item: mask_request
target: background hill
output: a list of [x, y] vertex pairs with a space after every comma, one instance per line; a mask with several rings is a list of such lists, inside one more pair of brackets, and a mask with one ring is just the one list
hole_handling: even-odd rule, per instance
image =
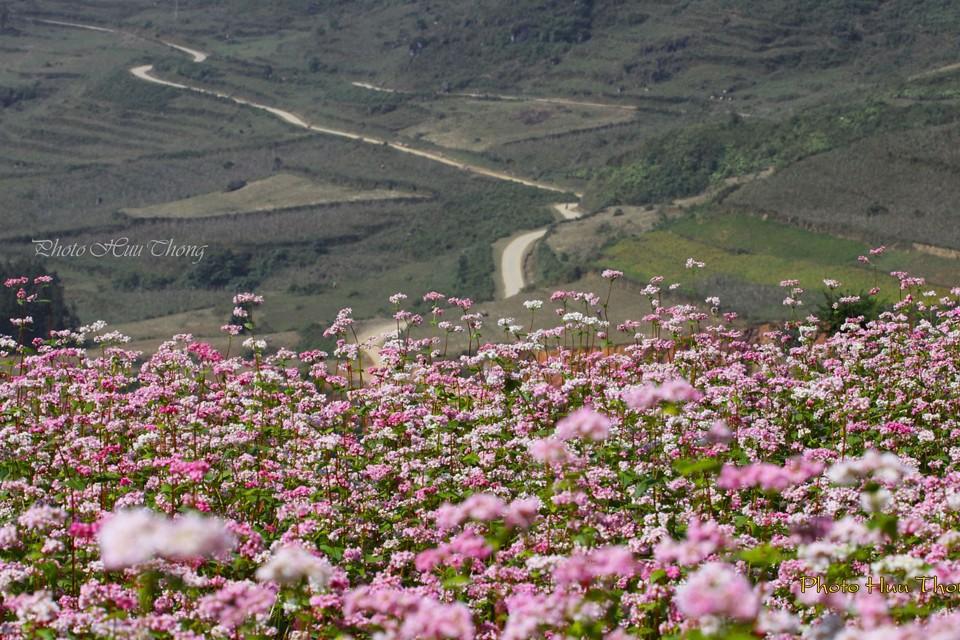
[[[682, 276], [688, 251], [711, 257], [705, 275], [681, 291], [693, 299], [717, 292], [753, 321], [781, 315], [779, 280], [801, 273], [811, 291], [840, 272], [846, 288], [868, 287], [881, 270], [910, 269], [942, 289], [956, 281], [955, 195], [960, 81], [960, 16], [950, 1], [852, 1], [750, 2], [745, 0], [478, 2], [171, 0], [7, 0], [1, 3], [0, 139], [10, 152], [0, 159], [0, 201], [7, 224], [0, 232], [0, 249], [13, 255], [31, 253], [31, 238], [61, 236], [83, 243], [114, 236], [178, 238], [211, 247], [200, 265], [144, 260], [58, 260], [55, 265], [82, 320], [105, 316], [143, 339], [194, 318], [218, 319], [230, 310], [209, 307], [212, 290], [258, 287], [279, 300], [266, 324], [276, 334], [314, 336], [340, 306], [351, 305], [360, 317], [388, 314], [387, 293], [439, 289], [490, 301], [490, 313], [519, 314], [522, 297], [496, 302], [498, 245], [521, 230], [551, 227], [524, 266], [534, 288], [574, 283], [608, 264], [619, 265], [636, 283], [657, 274]], [[142, 82], [128, 74], [131, 66], [150, 63], [161, 77], [292, 110], [310, 122], [374, 137], [570, 190], [564, 195], [482, 177], [390, 149], [299, 131], [269, 116], [232, 103]], [[566, 221], [549, 205], [574, 199], [581, 192], [584, 220]], [[297, 184], [296, 195], [266, 207], [261, 194], [278, 190], [249, 185]], [[880, 265], [860, 265], [856, 257], [880, 242], [893, 247]], [[212, 54], [201, 64], [162, 44], [166, 40]], [[40, 20], [75, 22], [116, 30], [114, 34], [55, 26]], [[186, 216], [181, 209], [196, 201], [223, 215]]]

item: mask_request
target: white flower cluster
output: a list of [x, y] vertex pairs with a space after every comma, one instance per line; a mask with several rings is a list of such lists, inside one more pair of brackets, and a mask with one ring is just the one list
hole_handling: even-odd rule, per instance
[[313, 590], [318, 591], [324, 589], [329, 583], [333, 573], [333, 567], [324, 559], [314, 555], [301, 546], [293, 543], [279, 548], [273, 554], [256, 572], [257, 579], [263, 582], [275, 582], [282, 585], [295, 584], [306, 578]]
[[846, 460], [836, 463], [827, 470], [826, 474], [829, 480], [835, 484], [846, 486], [852, 486], [864, 479], [870, 477], [878, 481], [893, 484], [916, 473], [915, 469], [901, 460], [897, 455], [889, 452], [881, 453], [874, 450], [869, 450], [860, 458]]
[[175, 560], [180, 560], [221, 555], [231, 550], [236, 541], [220, 519], [204, 517], [198, 514], [188, 514], [176, 519], [169, 519], [148, 509], [138, 508], [115, 513], [104, 524], [98, 534], [101, 550], [101, 558], [105, 568], [109, 570], [124, 568], [144, 563], [159, 557]]

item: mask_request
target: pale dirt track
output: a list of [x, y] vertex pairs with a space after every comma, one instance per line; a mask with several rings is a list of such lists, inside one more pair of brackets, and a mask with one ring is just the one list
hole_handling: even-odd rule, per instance
[[[439, 95], [454, 97], [459, 97], [482, 100], [499, 100], [517, 102], [529, 102], [573, 106], [603, 108], [627, 111], [637, 111], [637, 106], [586, 101], [582, 101], [563, 98], [522, 96], [505, 94], [464, 92], [445, 92]], [[373, 91], [394, 94], [413, 94], [411, 92], [388, 88], [364, 82], [351, 82], [353, 86]]]
[[503, 251], [500, 270], [503, 288], [503, 297], [508, 298], [517, 294], [525, 287], [524, 266], [527, 253], [534, 243], [547, 233], [547, 227], [523, 233], [511, 240], [506, 246]]
[[116, 30], [108, 28], [70, 22], [42, 19], [37, 19], [36, 22], [46, 24], [69, 27], [93, 31], [108, 33], [116, 33]]
[[189, 55], [192, 57], [194, 62], [201, 63], [205, 61], [209, 56], [207, 53], [176, 44], [166, 41], [162, 41], [163, 44], [169, 47], [173, 48]]
[[[153, 75], [153, 65], [143, 65], [129, 69], [131, 73], [139, 79], [156, 84], [216, 97], [267, 112], [287, 123], [300, 128], [314, 132], [348, 139], [382, 147], [384, 146], [400, 152], [426, 159], [485, 177], [521, 184], [529, 187], [561, 193], [568, 193], [569, 189], [547, 183], [515, 176], [457, 160], [436, 152], [411, 147], [406, 144], [368, 136], [344, 130], [314, 125], [295, 113], [228, 94], [190, 85], [165, 80]], [[574, 194], [579, 197], [583, 194]]]

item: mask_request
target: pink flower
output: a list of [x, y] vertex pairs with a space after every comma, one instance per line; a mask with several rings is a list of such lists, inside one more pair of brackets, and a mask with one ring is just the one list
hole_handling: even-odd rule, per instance
[[470, 495], [460, 506], [461, 511], [466, 519], [481, 521], [488, 521], [500, 518], [503, 514], [506, 508], [505, 503], [499, 498], [491, 494], [481, 493]]
[[587, 407], [583, 407], [562, 419], [557, 424], [555, 435], [559, 440], [569, 440], [577, 437], [595, 441], [602, 441], [608, 437], [612, 421], [607, 417]]
[[593, 581], [600, 578], [617, 577], [631, 577], [636, 573], [638, 566], [631, 551], [627, 547], [617, 546], [611, 546], [592, 550], [586, 553], [575, 553], [556, 566], [553, 573], [553, 579], [559, 585], [588, 585]]
[[731, 565], [719, 562], [714, 562], [703, 565], [685, 581], [677, 590], [674, 601], [680, 613], [689, 618], [698, 619], [708, 616], [713, 616], [738, 620], [752, 620], [758, 615], [760, 606], [759, 598], [748, 581]]
[[572, 457], [569, 449], [564, 442], [556, 438], [545, 438], [532, 441], [529, 446], [529, 450], [533, 458], [542, 463], [550, 465], [561, 465], [569, 461]]
[[243, 624], [248, 619], [255, 616], [263, 616], [269, 612], [273, 606], [276, 599], [276, 589], [269, 586], [256, 584], [247, 580], [236, 582], [231, 582], [215, 593], [204, 597], [200, 599], [197, 609], [199, 616], [204, 619], [213, 620], [225, 628], [232, 631]]
[[658, 386], [651, 384], [647, 384], [640, 387], [633, 387], [625, 391], [622, 396], [628, 407], [637, 411], [643, 411], [657, 405], [662, 402], [670, 402], [674, 404], [679, 404], [687, 402], [698, 402], [704, 395], [692, 387], [689, 382], [681, 378], [674, 378], [673, 380], [669, 380]]
[[399, 637], [408, 640], [441, 640], [445, 639], [462, 640], [473, 640], [475, 629], [470, 609], [462, 603], [444, 604], [424, 598], [415, 611], [404, 619], [400, 629]]
[[703, 395], [693, 387], [685, 380], [681, 378], [676, 378], [667, 381], [658, 386], [651, 384], [631, 388], [622, 393], [622, 398], [629, 408], [642, 411], [653, 407], [662, 402], [667, 402], [675, 404], [694, 402], [699, 401]]
[[657, 561], [664, 564], [675, 563], [686, 566], [691, 566], [699, 563], [711, 555], [722, 549], [732, 545], [726, 533], [717, 523], [712, 520], [701, 524], [699, 520], [693, 519], [688, 526], [685, 541], [674, 541], [668, 538], [660, 542], [655, 548], [654, 556]]
[[542, 505], [541, 500], [535, 496], [534, 497], [519, 499], [515, 500], [508, 505], [505, 513], [504, 520], [508, 526], [526, 529], [531, 525], [538, 515]]

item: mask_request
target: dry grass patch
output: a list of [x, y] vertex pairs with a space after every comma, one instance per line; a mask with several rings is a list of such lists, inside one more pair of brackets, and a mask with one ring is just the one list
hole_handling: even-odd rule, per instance
[[123, 209], [123, 213], [135, 218], [199, 218], [241, 214], [269, 212], [303, 207], [386, 200], [411, 199], [422, 199], [428, 196], [386, 189], [359, 190], [346, 186], [317, 183], [305, 177], [291, 174], [278, 174], [265, 179], [254, 181], [236, 190], [203, 194], [176, 201], [139, 208]]
[[424, 122], [400, 131], [410, 137], [422, 138], [440, 146], [475, 151], [481, 151], [507, 143], [623, 123], [635, 118], [637, 113], [616, 108], [577, 106], [543, 103], [533, 103], [493, 100], [449, 99], [423, 105], [433, 112], [433, 117]]

